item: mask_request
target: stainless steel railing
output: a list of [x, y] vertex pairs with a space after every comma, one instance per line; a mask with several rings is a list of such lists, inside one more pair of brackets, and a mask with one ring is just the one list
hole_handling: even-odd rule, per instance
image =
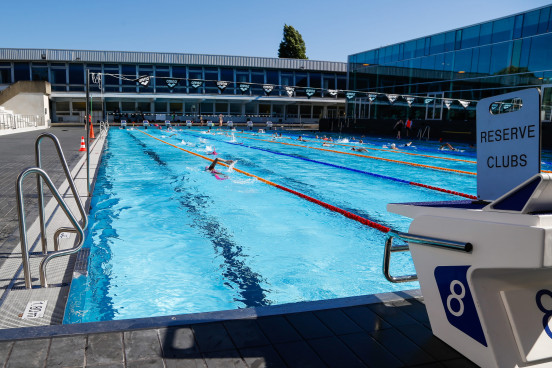
[[395, 252], [404, 252], [410, 250], [408, 245], [393, 245], [393, 238], [397, 238], [412, 243], [416, 243], [421, 245], [462, 252], [471, 253], [473, 249], [473, 245], [470, 242], [466, 243], [435, 238], [400, 232], [391, 230], [385, 244], [383, 263], [383, 274], [387, 280], [393, 283], [397, 283], [417, 281], [418, 279], [416, 274], [397, 276], [392, 276], [389, 271], [391, 259], [391, 254]]
[[[29, 258], [26, 234], [26, 225], [25, 221], [23, 197], [21, 184], [23, 180], [29, 173], [37, 173], [37, 187], [42, 253], [45, 255], [40, 264], [40, 279], [42, 287], [48, 287], [46, 272], [46, 268], [49, 261], [54, 258], [75, 253], [81, 248], [84, 241], [84, 232], [88, 225], [88, 219], [78, 192], [71, 175], [59, 141], [55, 135], [48, 133], [43, 133], [37, 139], [35, 143], [35, 158], [37, 167], [28, 169], [19, 175], [16, 184], [16, 189], [18, 201], [19, 217], [19, 222], [21, 241], [24, 274], [26, 288], [31, 288], [31, 274], [28, 262]], [[55, 147], [67, 180], [81, 216], [81, 224], [76, 220], [63, 199], [59, 194], [48, 176], [41, 167], [41, 143], [44, 138], [48, 138], [52, 140]], [[64, 211], [73, 224], [74, 228], [63, 227], [56, 230], [54, 237], [54, 252], [48, 253], [44, 207], [42, 180], [46, 181], [50, 189], [56, 198], [59, 205]], [[70, 232], [79, 234], [79, 240], [77, 246], [66, 250], [59, 250], [59, 237], [62, 232]]]
[[[44, 280], [44, 283], [41, 283], [43, 287], [47, 287], [45, 272], [46, 263], [53, 257], [62, 255], [61, 252], [73, 251], [71, 253], [78, 251], [81, 247], [84, 241], [84, 231], [61, 196], [48, 175], [44, 170], [35, 167], [24, 170], [17, 178], [16, 187], [20, 231], [21, 247], [25, 286], [29, 290], [32, 286], [32, 280], [29, 261], [29, 254], [25, 216], [24, 209], [24, 203], [22, 183], [26, 176], [33, 173], [42, 178], [52, 193], [57, 202], [71, 222], [74, 227], [74, 231], [78, 234], [78, 242], [77, 246], [69, 250], [63, 251], [55, 251], [46, 256], [42, 261], [40, 266], [41, 270], [41, 281]], [[45, 237], [45, 233], [41, 233], [41, 237]], [[44, 276], [42, 273], [44, 269]]]

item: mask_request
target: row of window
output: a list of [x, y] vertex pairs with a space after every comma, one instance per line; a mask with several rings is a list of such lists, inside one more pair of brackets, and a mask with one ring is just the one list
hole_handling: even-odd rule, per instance
[[[490, 84], [526, 85], [536, 85], [549, 83], [552, 76], [552, 49], [548, 46], [552, 44], [552, 33], [539, 36], [475, 48], [399, 62], [389, 66], [375, 66], [365, 67], [350, 74], [350, 88], [355, 90], [382, 91], [395, 87], [423, 83], [440, 83], [447, 87], [443, 90], [452, 89], [452, 82], [462, 80], [476, 88], [480, 85]], [[436, 92], [444, 89], [436, 89]]]
[[[211, 101], [199, 103], [185, 102], [164, 102], [156, 101], [155, 103], [130, 101], [105, 101], [105, 110], [111, 113], [119, 114], [132, 114], [136, 113], [143, 114], [172, 114], [192, 116], [209, 115], [215, 115], [222, 114], [226, 116], [259, 115], [264, 115], [274, 117], [282, 117], [295, 118], [300, 116], [303, 118], [319, 118], [324, 117], [328, 110], [334, 110], [338, 107], [331, 107], [324, 109], [324, 106], [309, 104], [295, 104], [291, 105], [275, 104], [261, 104], [252, 102], [246, 104], [222, 102], [215, 102]], [[57, 101], [54, 106], [55, 110], [53, 112], [57, 117], [70, 115], [79, 116], [83, 115], [86, 107], [84, 101]], [[92, 108], [93, 111], [102, 111], [102, 105], [98, 101], [94, 101]]]
[[[331, 89], [346, 89], [346, 73], [329, 73], [285, 70], [230, 68], [186, 66], [171, 66], [100, 64], [30, 62], [2, 62], [0, 66], [0, 84], [8, 84], [22, 80], [31, 80], [50, 81], [53, 91], [83, 91], [86, 77], [86, 68], [92, 73], [103, 73], [123, 76], [123, 78], [105, 74], [103, 82], [105, 92], [196, 93], [219, 94], [216, 82], [221, 80], [232, 82], [224, 92], [228, 94], [242, 94], [235, 83], [255, 83], [247, 94], [263, 94], [262, 84], [266, 84]], [[174, 89], [170, 89], [165, 83], [165, 78], [197, 79], [207, 81], [204, 85], [196, 89], [192, 88], [186, 81], [182, 81]], [[145, 75], [158, 78], [152, 78], [152, 82], [148, 87], [138, 86], [135, 79]], [[277, 87], [272, 94], [277, 95], [284, 95], [285, 91]]]
[[349, 56], [349, 63], [356, 64], [377, 64], [382, 65], [408, 59], [430, 55], [434, 55], [455, 50], [459, 50], [523, 38], [545, 33], [552, 32], [551, 6], [529, 12], [468, 27], [413, 40]]

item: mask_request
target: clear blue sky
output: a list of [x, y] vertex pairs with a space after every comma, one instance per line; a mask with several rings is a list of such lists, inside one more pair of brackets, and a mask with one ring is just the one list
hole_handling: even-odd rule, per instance
[[307, 46], [307, 56], [313, 60], [345, 61], [348, 55], [374, 48], [492, 19], [550, 4], [550, 0], [382, 0], [255, 0], [214, 1], [206, 0], [187, 1], [183, 0], [100, 0], [92, 1], [70, 0], [18, 0], [4, 0], [0, 25], [2, 33], [1, 47], [139, 51], [149, 51], [275, 57], [283, 34], [283, 24], [291, 24], [302, 34]]

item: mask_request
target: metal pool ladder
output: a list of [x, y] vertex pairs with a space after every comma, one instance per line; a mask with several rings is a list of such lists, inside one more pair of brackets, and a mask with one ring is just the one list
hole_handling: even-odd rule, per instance
[[[84, 232], [88, 225], [88, 219], [79, 195], [71, 175], [60, 145], [59, 141], [56, 136], [50, 133], [43, 133], [37, 139], [35, 143], [35, 153], [36, 167], [26, 168], [18, 177], [16, 183], [16, 188], [22, 259], [25, 283], [25, 287], [28, 289], [32, 288], [32, 281], [29, 260], [29, 253], [27, 237], [27, 232], [24, 209], [23, 190], [22, 186], [24, 178], [33, 173], [37, 175], [37, 189], [39, 213], [42, 250], [43, 257], [40, 263], [40, 282], [42, 287], [48, 287], [46, 275], [46, 268], [48, 263], [51, 259], [76, 253], [80, 250], [85, 239]], [[48, 138], [52, 140], [57, 151], [59, 159], [82, 218], [82, 224], [79, 223], [56, 188], [48, 175], [41, 167], [41, 155], [40, 146], [41, 142], [44, 138]], [[42, 180], [44, 181], [52, 193], [57, 202], [70, 221], [73, 227], [62, 227], [56, 230], [54, 236], [54, 251], [49, 253], [47, 249], [46, 229]], [[59, 237], [62, 232], [69, 232], [78, 234], [78, 242], [76, 246], [72, 248], [64, 250], [59, 250]]]

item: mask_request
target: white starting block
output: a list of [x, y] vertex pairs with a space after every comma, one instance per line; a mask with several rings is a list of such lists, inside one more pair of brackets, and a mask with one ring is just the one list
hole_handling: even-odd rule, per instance
[[252, 131], [253, 126], [253, 122], [250, 120], [249, 119], [246, 123], [246, 124], [250, 131], [251, 129]]
[[[478, 365], [484, 367], [552, 367], [552, 175], [540, 173], [540, 96], [537, 89], [529, 89], [482, 100], [477, 103], [478, 198], [485, 200], [394, 204], [388, 204], [387, 210], [413, 219], [407, 234], [391, 231], [385, 246], [384, 273], [389, 282], [419, 281], [433, 332], [438, 337]], [[417, 275], [392, 276], [388, 271], [392, 252], [411, 251]], [[493, 114], [491, 105], [501, 101], [512, 101], [517, 105], [514, 112]], [[394, 237], [406, 241], [409, 245], [393, 245]]]
[[190, 120], [186, 120], [186, 125], [187, 127], [191, 127], [192, 126], [192, 122]]
[[120, 125], [122, 129], [126, 129], [127, 125], [127, 121], [125, 120], [121, 120], [121, 125]]
[[171, 121], [169, 120], [165, 120], [165, 126], [168, 128], [172, 127], [171, 126]]
[[271, 121], [267, 121], [266, 124], [268, 130], [272, 129], [273, 123]]
[[[388, 204], [388, 211], [413, 218], [408, 234], [396, 234], [408, 241], [433, 332], [438, 337], [480, 366], [485, 367], [552, 367], [552, 174], [538, 174], [505, 195], [485, 206], [479, 202], [464, 201], [410, 204]], [[385, 251], [388, 255], [402, 246], [393, 246], [389, 240]]]
[[233, 121], [227, 121], [227, 127], [232, 128], [233, 126]]
[[209, 128], [210, 126], [210, 128], [214, 126], [213, 122], [211, 121], [207, 121], [206, 123]]
[[143, 120], [143, 126], [145, 129], [149, 129], [147, 128], [151, 125], [150, 124], [148, 120]]

